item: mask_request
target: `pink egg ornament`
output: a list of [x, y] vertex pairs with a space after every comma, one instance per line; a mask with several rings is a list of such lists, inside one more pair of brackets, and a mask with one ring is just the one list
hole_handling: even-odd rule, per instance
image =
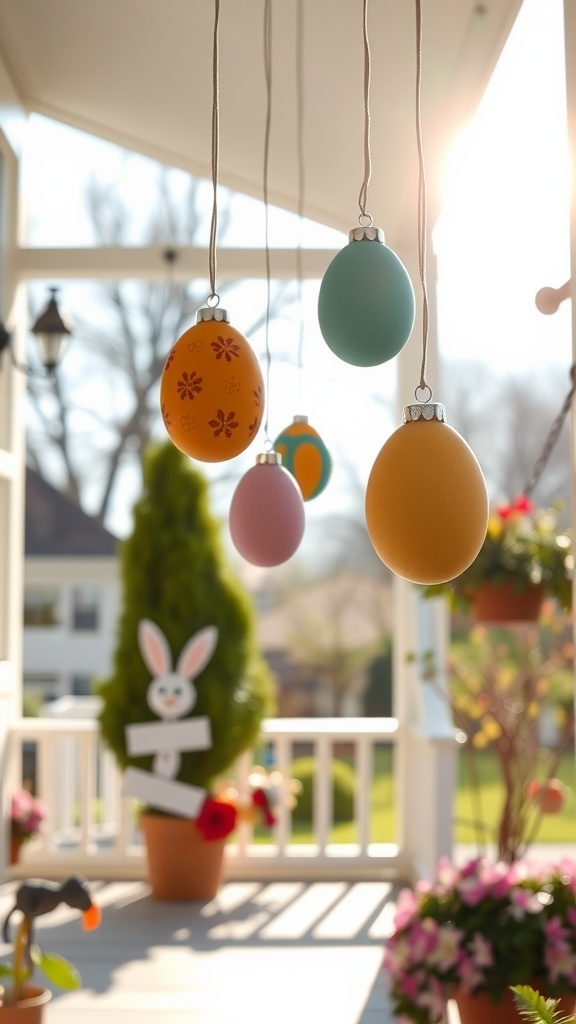
[[268, 452], [257, 456], [256, 464], [240, 480], [233, 494], [229, 516], [229, 526], [231, 538], [238, 553], [253, 565], [261, 567], [273, 567], [286, 562], [297, 550], [304, 534], [305, 516], [302, 494], [294, 478], [281, 464], [281, 458], [277, 452]]

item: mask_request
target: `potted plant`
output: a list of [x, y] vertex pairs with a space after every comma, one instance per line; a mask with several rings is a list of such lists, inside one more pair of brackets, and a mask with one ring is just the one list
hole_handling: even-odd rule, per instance
[[[141, 821], [150, 871], [159, 863], [161, 874], [150, 878], [153, 895], [164, 900], [210, 898], [218, 886], [224, 844], [235, 819], [233, 805], [213, 797], [217, 780], [231, 768], [238, 756], [256, 743], [262, 719], [273, 711], [273, 678], [258, 650], [255, 637], [255, 616], [250, 598], [230, 571], [221, 545], [219, 525], [209, 512], [207, 483], [201, 472], [169, 441], [148, 449], [145, 456], [143, 494], [134, 509], [134, 530], [120, 548], [123, 599], [112, 676], [97, 686], [103, 702], [99, 720], [102, 737], [126, 774], [156, 776], [164, 772], [172, 784], [204, 792], [198, 814], [175, 813], [145, 798]], [[186, 676], [185, 683], [193, 682], [193, 700], [180, 718], [185, 728], [202, 720], [210, 735], [202, 749], [183, 749], [176, 759], [167, 757], [162, 765], [153, 752], [140, 755], [129, 752], [130, 729], [159, 721], [150, 687], [162, 674]], [[152, 624], [157, 639], [149, 642], [155, 649], [155, 663], [144, 652], [139, 637], [144, 623]], [[160, 859], [157, 843], [166, 851], [166, 861]], [[199, 652], [201, 637], [205, 653], [192, 665]]]
[[44, 802], [34, 797], [26, 788], [12, 794], [10, 808], [10, 864], [18, 863], [22, 846], [40, 833], [40, 828], [46, 814]]
[[453, 608], [466, 612], [472, 610], [477, 621], [496, 622], [534, 620], [538, 618], [544, 598], [551, 597], [563, 609], [570, 610], [572, 602], [572, 578], [573, 560], [569, 533], [558, 529], [558, 508], [536, 509], [526, 496], [518, 496], [510, 504], [498, 506], [489, 519], [486, 538], [479, 553], [468, 569], [453, 581], [424, 587], [423, 594], [428, 597], [447, 595]]
[[0, 1001], [0, 1024], [40, 1024], [44, 1007], [51, 997], [51, 991], [47, 987], [32, 984], [34, 969], [41, 970], [48, 982], [61, 989], [76, 989], [81, 987], [81, 978], [76, 968], [66, 959], [56, 954], [43, 951], [34, 941], [34, 923], [37, 918], [53, 910], [61, 903], [81, 911], [84, 929], [89, 930], [96, 928], [100, 922], [100, 910], [92, 900], [87, 884], [81, 879], [75, 876], [60, 884], [44, 881], [26, 881], [16, 889], [14, 904], [3, 923], [3, 937], [5, 942], [10, 942], [10, 926], [12, 915], [16, 912], [19, 918], [14, 935], [12, 956], [9, 962], [0, 962], [0, 977], [2, 981]]
[[405, 889], [399, 894], [392, 932], [386, 944], [384, 966], [389, 978], [393, 1010], [400, 1020], [424, 1024], [445, 1019], [447, 1000], [456, 999], [462, 1024], [509, 1024], [516, 1019], [510, 986], [528, 983], [547, 997], [561, 997], [564, 1014], [574, 1011], [576, 984], [576, 862], [565, 860], [555, 865], [491, 862], [478, 857], [459, 868], [445, 860], [439, 862], [434, 880], [417, 884], [416, 890]]

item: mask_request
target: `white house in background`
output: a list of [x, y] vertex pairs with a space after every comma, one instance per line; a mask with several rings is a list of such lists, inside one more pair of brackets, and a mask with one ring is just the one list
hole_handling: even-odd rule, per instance
[[49, 485], [34, 471], [26, 469], [23, 669], [24, 694], [38, 695], [44, 701], [68, 695], [82, 696], [90, 694], [92, 679], [108, 674], [111, 669], [120, 595], [118, 576], [117, 539], [81, 510], [79, 506]]

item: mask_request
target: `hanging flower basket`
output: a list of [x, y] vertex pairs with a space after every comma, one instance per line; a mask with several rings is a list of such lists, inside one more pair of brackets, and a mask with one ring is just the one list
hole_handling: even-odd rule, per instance
[[[538, 620], [543, 598], [551, 598], [561, 608], [570, 611], [572, 604], [573, 555], [570, 535], [558, 527], [558, 508], [535, 509], [526, 497], [518, 496], [511, 504], [498, 506], [489, 519], [486, 537], [481, 549], [473, 563], [456, 579], [422, 588], [424, 597], [447, 596], [453, 609], [472, 615], [479, 622], [517, 622]], [[494, 595], [490, 605], [486, 604], [488, 594]]]
[[511, 580], [505, 580], [500, 584], [484, 583], [477, 588], [472, 599], [472, 611], [474, 620], [479, 623], [501, 623], [534, 622], [539, 619], [545, 595], [544, 585], [529, 585], [520, 590], [516, 589]]

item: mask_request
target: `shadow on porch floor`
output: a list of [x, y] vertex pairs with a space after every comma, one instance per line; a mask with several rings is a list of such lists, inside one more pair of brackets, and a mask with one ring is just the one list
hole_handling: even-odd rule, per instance
[[[146, 882], [92, 883], [93, 893], [102, 910], [102, 923], [97, 932], [83, 935], [78, 915], [64, 906], [37, 924], [36, 939], [41, 947], [71, 958], [82, 974], [84, 986], [79, 992], [55, 994], [46, 1014], [46, 1024], [217, 1024], [390, 1024], [391, 1018], [381, 966], [384, 940], [390, 928], [396, 888], [385, 882], [227, 882], [213, 901], [206, 903], [168, 903], [151, 900]], [[0, 886], [0, 919], [9, 911], [16, 882]], [[3, 944], [0, 957], [8, 950]]]

